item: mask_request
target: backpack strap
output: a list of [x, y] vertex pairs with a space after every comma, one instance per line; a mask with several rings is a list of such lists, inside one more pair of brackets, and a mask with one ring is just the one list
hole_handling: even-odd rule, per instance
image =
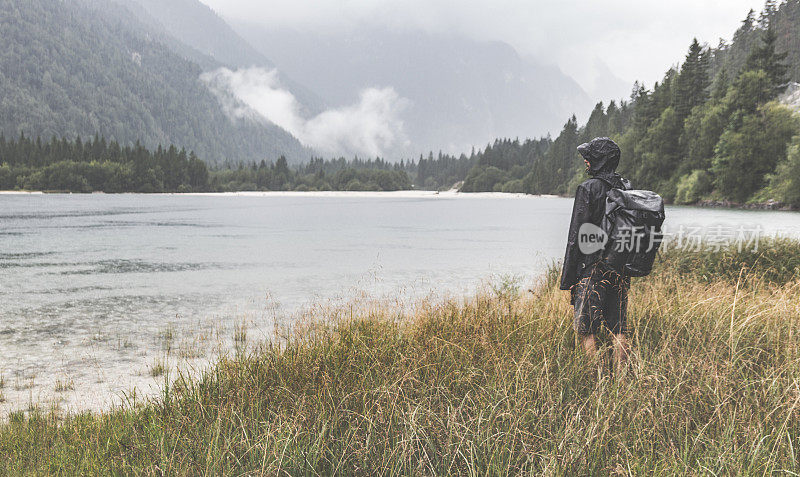
[[609, 185], [612, 188], [616, 188], [612, 182], [606, 178], [596, 177], [594, 177], [594, 178], [602, 181]]
[[594, 178], [602, 181], [609, 185], [612, 189], [615, 189], [628, 190], [628, 189], [625, 184], [625, 179], [620, 176], [620, 182], [622, 185], [622, 187], [618, 187], [614, 184], [608, 178], [595, 176]]

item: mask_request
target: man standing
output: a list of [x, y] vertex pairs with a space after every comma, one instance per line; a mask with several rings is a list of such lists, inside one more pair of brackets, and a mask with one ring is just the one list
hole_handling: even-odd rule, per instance
[[601, 137], [580, 145], [577, 149], [586, 164], [586, 171], [591, 177], [582, 183], [577, 190], [573, 209], [560, 285], [561, 290], [571, 290], [571, 302], [574, 307], [574, 328], [587, 354], [596, 359], [597, 351], [596, 335], [603, 326], [613, 334], [615, 368], [620, 369], [627, 361], [629, 347], [626, 335], [626, 316], [627, 300], [630, 278], [608, 266], [602, 261], [606, 242], [597, 240], [605, 234], [600, 227], [605, 213], [606, 193], [613, 188], [631, 190], [631, 183], [615, 172], [620, 158], [620, 150], [617, 144], [609, 138]]

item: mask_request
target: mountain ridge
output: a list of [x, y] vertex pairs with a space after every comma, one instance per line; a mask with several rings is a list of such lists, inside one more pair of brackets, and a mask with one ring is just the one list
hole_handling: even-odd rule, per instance
[[210, 164], [227, 161], [273, 159], [283, 154], [296, 161], [307, 159], [312, 153], [288, 133], [270, 123], [229, 119], [212, 93], [198, 80], [203, 69], [137, 27], [133, 14], [124, 19], [92, 9], [82, 2], [63, 2], [52, 0], [0, 1], [0, 34], [6, 46], [0, 53], [0, 131], [9, 138], [24, 132], [30, 136], [57, 136], [68, 137], [101, 135], [129, 146], [139, 141], [151, 148], [171, 144], [193, 150]]
[[[212, 59], [214, 63], [200, 64], [206, 72], [225, 66], [234, 69], [256, 67], [275, 69], [275, 63], [260, 52], [244, 39], [221, 17], [212, 9], [198, 0], [131, 0], [126, 4], [121, 4], [119, 0], [114, 0], [119, 4], [126, 6], [133, 4], [142, 9], [148, 16], [161, 24], [164, 31], [171, 35], [175, 40], [191, 48]], [[319, 114], [325, 107], [325, 101], [304, 85], [278, 71], [279, 80], [298, 100], [304, 115]]]

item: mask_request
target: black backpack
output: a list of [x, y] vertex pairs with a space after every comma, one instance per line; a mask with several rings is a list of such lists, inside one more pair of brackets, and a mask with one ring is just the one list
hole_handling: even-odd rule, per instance
[[615, 270], [628, 276], [635, 277], [646, 276], [651, 272], [655, 258], [663, 238], [661, 227], [665, 219], [664, 203], [662, 197], [654, 192], [645, 190], [627, 190], [613, 187], [606, 193], [606, 207], [601, 226], [609, 238], [603, 256], [603, 262]]

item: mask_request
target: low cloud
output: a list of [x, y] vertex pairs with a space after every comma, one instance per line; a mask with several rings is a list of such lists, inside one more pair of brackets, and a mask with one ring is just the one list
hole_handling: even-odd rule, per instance
[[[532, 55], [546, 62], [553, 62], [584, 86], [592, 87], [594, 74], [585, 67], [597, 56], [630, 87], [636, 79], [650, 85], [661, 80], [669, 66], [683, 60], [693, 36], [714, 46], [720, 37], [730, 38], [750, 8], [760, 11], [765, 0], [675, 0], [668, 2], [633, 0], [565, 0], [561, 1], [501, 0], [490, 2], [483, 0], [269, 0], [200, 0], [225, 16], [241, 22], [280, 27], [309, 32], [339, 30], [356, 32], [365, 27], [410, 30], [420, 29], [431, 33], [460, 35], [479, 40], [499, 40], [510, 44], [524, 55]], [[602, 92], [601, 99], [618, 97], [617, 88]]]
[[265, 119], [289, 132], [305, 145], [327, 155], [357, 155], [370, 157], [385, 156], [394, 148], [408, 147], [408, 142], [400, 115], [408, 105], [408, 101], [400, 97], [393, 88], [369, 88], [362, 91], [357, 104], [325, 111], [311, 118], [305, 118], [301, 113], [301, 106], [292, 93], [282, 87], [276, 70], [257, 68], [240, 69], [235, 71], [227, 68], [222, 68], [204, 74], [200, 77], [216, 95], [231, 118]]

